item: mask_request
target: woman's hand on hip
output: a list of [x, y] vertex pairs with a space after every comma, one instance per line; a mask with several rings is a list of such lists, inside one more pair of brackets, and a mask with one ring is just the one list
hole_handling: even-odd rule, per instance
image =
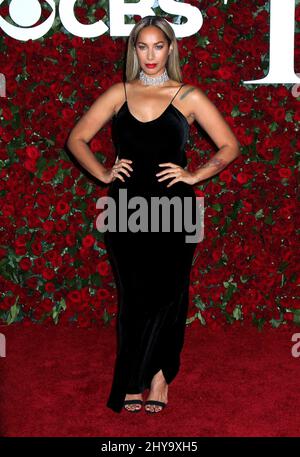
[[166, 187], [170, 187], [171, 186], [175, 183], [181, 181], [191, 185], [193, 185], [197, 182], [194, 173], [187, 170], [178, 165], [171, 162], [166, 162], [168, 163], [160, 163], [159, 166], [165, 166], [169, 167], [155, 174], [158, 178], [159, 183], [160, 182], [166, 179], [173, 178], [175, 178], [173, 180], [168, 183]]
[[130, 175], [128, 171], [128, 170], [133, 171], [132, 166], [131, 168], [130, 163], [132, 163], [132, 160], [127, 159], [123, 159], [119, 160], [117, 159], [114, 165], [110, 168], [105, 170], [102, 181], [108, 184], [118, 178], [122, 181], [125, 182], [125, 180], [121, 173], [123, 173], [129, 177]]

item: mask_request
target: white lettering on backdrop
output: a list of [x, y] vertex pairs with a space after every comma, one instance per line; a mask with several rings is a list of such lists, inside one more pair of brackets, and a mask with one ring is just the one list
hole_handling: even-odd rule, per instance
[[[269, 73], [263, 79], [243, 81], [243, 84], [300, 83], [300, 78], [295, 74], [294, 67], [295, 23], [295, 0], [270, 0], [270, 30]], [[41, 16], [41, 6], [39, 0], [11, 0], [9, 7], [9, 13], [16, 26], [9, 23], [0, 16], [0, 27], [7, 35], [18, 40], [23, 41], [39, 39], [50, 30], [54, 22], [56, 14], [56, 6], [54, 0], [44, 0], [51, 7], [52, 11], [48, 19], [38, 26], [34, 26]], [[138, 3], [124, 3], [124, 0], [109, 0], [110, 22], [110, 36], [128, 36], [134, 24], [124, 24], [124, 15], [138, 15], [142, 17], [153, 14], [153, 0], [142, 0]], [[188, 20], [183, 24], [171, 24], [177, 37], [187, 37], [195, 34], [201, 29], [203, 22], [203, 17], [201, 12], [198, 8], [186, 3], [182, 3], [171, 0], [156, 0], [161, 9], [167, 13], [184, 17]], [[87, 38], [102, 36], [108, 29], [102, 20], [89, 25], [80, 23], [76, 18], [74, 12], [75, 0], [60, 0], [58, 9], [61, 21], [66, 30], [76, 36]], [[223, 0], [226, 5], [228, 0]], [[0, 0], [1, 5], [4, 0]]]
[[0, 97], [6, 97], [6, 79], [4, 74], [2, 73], [0, 73]]
[[246, 84], [256, 83], [260, 84], [267, 83], [299, 83], [300, 81], [299, 77], [295, 74], [294, 65], [295, 31], [295, 0], [270, 0], [270, 39], [269, 62], [269, 73], [263, 78], [258, 80], [248, 81], [242, 81]]

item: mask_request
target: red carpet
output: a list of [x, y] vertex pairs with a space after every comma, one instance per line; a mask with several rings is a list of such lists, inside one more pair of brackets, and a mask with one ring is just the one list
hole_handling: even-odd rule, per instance
[[1, 377], [0, 390], [1, 414], [1, 436], [8, 437], [40, 436], [61, 437], [89, 436], [94, 437], [120, 437], [127, 436], [168, 437], [265, 436], [270, 437], [299, 436], [300, 426], [299, 359], [292, 356], [291, 350], [293, 333], [300, 332], [297, 328], [289, 329], [265, 329], [261, 332], [250, 325], [242, 327], [227, 327], [223, 330], [214, 331], [205, 327], [193, 325], [187, 328], [179, 373], [169, 388], [169, 402], [166, 409], [156, 415], [147, 415], [143, 412], [132, 414], [123, 411], [118, 415], [105, 406], [111, 383], [115, 353], [115, 331], [113, 327], [107, 329], [54, 327], [23, 327], [16, 325], [8, 327], [0, 327], [0, 331], [6, 336], [6, 357], [0, 358]]

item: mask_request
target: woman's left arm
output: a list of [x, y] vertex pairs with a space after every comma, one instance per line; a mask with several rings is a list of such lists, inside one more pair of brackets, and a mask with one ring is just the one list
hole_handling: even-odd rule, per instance
[[240, 155], [239, 143], [228, 124], [215, 106], [201, 89], [197, 87], [191, 86], [190, 97], [189, 103], [190, 103], [192, 114], [196, 120], [208, 134], [217, 146], [219, 150], [212, 158], [192, 172], [195, 184], [217, 174], [236, 158]]

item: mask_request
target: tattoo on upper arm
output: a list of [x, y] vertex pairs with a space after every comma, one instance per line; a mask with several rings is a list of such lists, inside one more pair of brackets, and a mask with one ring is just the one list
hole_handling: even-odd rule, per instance
[[193, 87], [189, 87], [191, 88], [188, 88], [185, 92], [180, 95], [180, 99], [182, 99], [187, 96], [190, 92], [194, 91], [196, 89]]

